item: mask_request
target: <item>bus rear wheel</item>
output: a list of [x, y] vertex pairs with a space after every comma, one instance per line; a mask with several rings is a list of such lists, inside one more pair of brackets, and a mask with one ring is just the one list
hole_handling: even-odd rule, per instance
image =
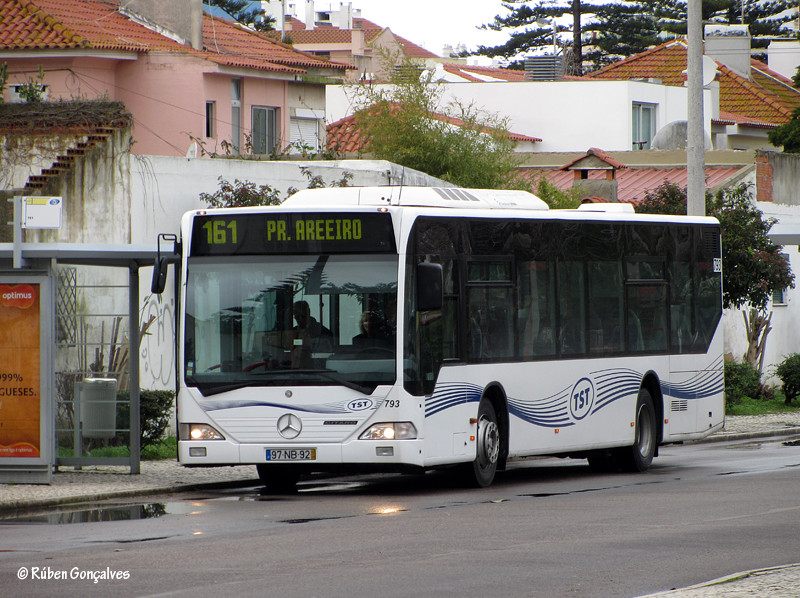
[[492, 404], [486, 399], [481, 399], [478, 412], [476, 458], [466, 469], [467, 479], [470, 485], [478, 487], [488, 487], [493, 482], [498, 466], [501, 442], [500, 430], [495, 410]]
[[619, 466], [623, 471], [634, 472], [643, 472], [649, 468], [655, 455], [657, 443], [657, 436], [655, 412], [653, 400], [648, 390], [642, 388], [639, 392], [636, 409], [635, 426], [635, 440], [633, 445], [618, 450], [617, 459]]
[[257, 470], [259, 478], [270, 492], [281, 493], [291, 493], [296, 491], [296, 486], [300, 476], [300, 472], [295, 469], [264, 465], [257, 465]]

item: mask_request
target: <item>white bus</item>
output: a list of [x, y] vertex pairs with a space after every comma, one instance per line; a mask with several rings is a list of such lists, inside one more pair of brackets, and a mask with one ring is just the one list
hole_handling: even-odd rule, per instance
[[267, 487], [291, 489], [303, 473], [330, 471], [416, 471], [455, 466], [472, 485], [485, 486], [512, 460], [537, 454], [587, 459], [595, 470], [646, 471], [661, 444], [697, 439], [720, 429], [724, 422], [720, 229], [714, 218], [637, 215], [628, 204], [595, 204], [576, 210], [553, 210], [526, 192], [414, 187], [305, 189], [278, 206], [192, 211], [182, 219], [177, 413], [180, 462], [187, 466], [254, 464]]

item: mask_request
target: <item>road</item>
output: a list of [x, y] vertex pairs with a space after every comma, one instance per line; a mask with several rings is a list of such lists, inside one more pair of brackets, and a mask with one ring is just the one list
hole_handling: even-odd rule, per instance
[[[630, 597], [686, 586], [738, 571], [800, 562], [800, 447], [776, 439], [663, 447], [651, 470], [643, 474], [593, 475], [583, 461], [537, 459], [515, 464], [488, 489], [455, 489], [449, 476], [437, 473], [420, 476], [381, 475], [302, 481], [298, 494], [288, 496], [269, 495], [259, 487], [212, 490], [72, 507], [70, 511], [0, 522], [0, 585], [3, 596], [183, 596], [352, 597], [465, 596]], [[127, 517], [135, 518], [70, 524], [52, 522]]]

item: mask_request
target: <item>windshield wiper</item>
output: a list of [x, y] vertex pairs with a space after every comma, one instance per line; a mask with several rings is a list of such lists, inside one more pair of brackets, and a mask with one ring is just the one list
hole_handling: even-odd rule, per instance
[[[331, 370], [301, 369], [290, 369], [288, 370], [271, 370], [250, 375], [258, 376], [267, 375], [286, 375], [288, 379], [294, 374], [301, 374], [309, 376], [319, 376], [337, 383], [348, 388], [364, 394], [369, 395], [374, 391], [374, 386], [370, 386], [362, 385], [339, 376], [335, 371]], [[261, 386], [252, 380], [227, 383], [205, 383], [187, 379], [187, 382], [193, 383], [204, 396], [211, 396], [225, 392], [228, 392], [252, 386]], [[287, 379], [286, 384], [291, 384]]]
[[288, 370], [275, 370], [274, 372], [288, 375], [295, 374], [301, 374], [313, 376], [315, 375], [333, 381], [346, 387], [368, 395], [373, 392], [374, 387], [359, 384], [355, 382], [346, 379], [337, 374], [334, 370], [326, 369], [290, 369]]
[[301, 370], [299, 371], [318, 375], [338, 383], [346, 387], [361, 393], [369, 395], [374, 391], [374, 386], [371, 387], [354, 382], [346, 379], [337, 374], [334, 370], [329, 370]]
[[236, 390], [250, 386], [252, 386], [252, 382], [241, 382], [237, 383], [224, 384], [206, 383], [194, 383], [203, 396], [211, 396], [222, 393]]

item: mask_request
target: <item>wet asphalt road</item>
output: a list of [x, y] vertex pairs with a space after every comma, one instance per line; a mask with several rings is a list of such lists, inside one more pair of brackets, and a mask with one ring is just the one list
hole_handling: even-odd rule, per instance
[[302, 482], [296, 495], [270, 495], [260, 487], [229, 488], [72, 506], [68, 509], [26, 514], [0, 522], [0, 585], [3, 596], [215, 596], [225, 595], [300, 597], [323, 596], [636, 596], [690, 585], [738, 571], [800, 562], [800, 446], [775, 439], [663, 447], [651, 470], [643, 474], [596, 475], [581, 461], [538, 459], [516, 464], [487, 489], [458, 489], [449, 475], [436, 473], [420, 476], [384, 475], [315, 479]]

